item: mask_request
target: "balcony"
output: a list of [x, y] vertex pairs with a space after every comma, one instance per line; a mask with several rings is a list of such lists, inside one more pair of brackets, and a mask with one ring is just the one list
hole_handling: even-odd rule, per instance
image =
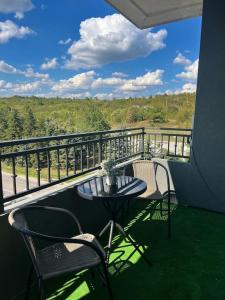
[[[130, 167], [133, 160], [142, 157], [158, 160], [166, 166], [170, 173], [171, 185], [178, 191], [177, 199], [173, 199], [172, 222], [172, 240], [167, 240], [166, 227], [166, 216], [161, 217], [157, 212], [149, 213], [145, 211], [145, 207], [150, 205], [148, 201], [134, 202], [124, 222], [126, 231], [135, 239], [142, 242], [145, 247], [145, 253], [154, 264], [150, 268], [137, 253], [132, 253], [133, 249], [118, 236], [114, 240], [115, 251], [111, 256], [111, 265], [110, 269], [112, 284], [116, 299], [148, 299], [149, 295], [156, 299], [196, 299], [205, 298], [209, 295], [213, 299], [213, 291], [223, 285], [224, 275], [222, 262], [225, 258], [224, 253], [223, 231], [224, 219], [221, 215], [188, 207], [192, 206], [192, 202], [187, 203], [182, 197], [183, 186], [177, 179], [181, 170], [185, 170], [190, 164], [191, 155], [191, 141], [192, 131], [188, 129], [161, 128], [161, 129], [130, 128], [129, 129], [51, 137], [35, 138], [26, 140], [8, 141], [0, 143], [1, 151], [1, 202], [2, 214], [0, 220], [0, 225], [2, 233], [1, 262], [3, 279], [6, 289], [3, 290], [3, 299], [23, 299], [30, 262], [22, 240], [9, 226], [7, 222], [7, 213], [11, 208], [26, 204], [35, 203], [66, 208], [75, 212], [87, 232], [96, 233], [108, 219], [106, 212], [102, 206], [90, 203], [80, 198], [76, 191], [76, 183], [85, 180], [85, 176], [95, 176], [101, 162], [106, 159], [113, 158], [121, 169], [129, 175], [132, 171]], [[105, 299], [105, 291], [97, 278], [92, 287], [88, 272], [75, 277], [69, 276], [49, 281], [46, 288], [46, 294], [49, 299]], [[115, 274], [116, 266], [130, 256], [128, 261], [116, 276]], [[48, 221], [39, 219], [41, 226], [49, 227]], [[35, 279], [31, 290], [34, 298], [36, 288]], [[104, 238], [100, 241], [105, 244]]]
[[[224, 299], [225, 293], [223, 288], [225, 275], [224, 266], [225, 256], [224, 251], [225, 247], [224, 234], [224, 229], [225, 221], [222, 215], [180, 206], [174, 206], [172, 215], [173, 229], [173, 235], [172, 240], [168, 241], [166, 237], [166, 230], [165, 219], [163, 219], [157, 214], [150, 215], [143, 210], [147, 203], [138, 204], [132, 208], [131, 215], [127, 219], [127, 229], [134, 239], [136, 238], [146, 246], [145, 254], [151, 259], [153, 266], [149, 267], [138, 254], [134, 254], [129, 260], [129, 264], [124, 267], [117, 276], [113, 276], [115, 269], [111, 267], [111, 278], [115, 299], [141, 299], [145, 300], [150, 298], [163, 300], [166, 299], [215, 299], [215, 294], [217, 299]], [[48, 299], [106, 299], [106, 291], [99, 282], [98, 277], [93, 281], [90, 276], [89, 272], [76, 277], [70, 276], [50, 281], [47, 287], [47, 295]], [[113, 265], [122, 260], [126, 259], [133, 249], [124, 242], [117, 239], [114, 243], [116, 247], [115, 253], [112, 256]], [[95, 283], [93, 290], [91, 282]], [[121, 251], [124, 251], [120, 258]]]

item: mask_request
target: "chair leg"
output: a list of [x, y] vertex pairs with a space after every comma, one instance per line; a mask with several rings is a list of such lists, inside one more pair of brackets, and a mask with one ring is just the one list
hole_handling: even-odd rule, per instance
[[168, 200], [168, 221], [167, 219], [168, 223], [168, 239], [171, 239], [171, 216], [170, 201], [170, 197]]
[[26, 293], [25, 296], [25, 300], [28, 300], [29, 298], [30, 293], [31, 281], [33, 273], [33, 265], [31, 265], [28, 276], [27, 285]]
[[38, 280], [38, 300], [44, 300], [44, 296], [43, 283], [42, 278], [39, 277]]
[[103, 269], [105, 280], [106, 285], [108, 293], [108, 296], [110, 300], [111, 300], [115, 299], [113, 297], [112, 289], [109, 278], [109, 275], [106, 263], [104, 261], [103, 265]]
[[163, 202], [164, 201], [160, 200], [160, 214], [162, 218], [163, 216], [163, 211], [162, 213], [163, 206]]

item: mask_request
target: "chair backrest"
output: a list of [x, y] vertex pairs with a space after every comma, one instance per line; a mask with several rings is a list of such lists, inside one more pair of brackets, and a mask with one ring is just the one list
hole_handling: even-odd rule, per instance
[[143, 196], [146, 196], [155, 193], [157, 190], [158, 192], [158, 186], [156, 176], [157, 168], [157, 164], [155, 161], [147, 160], [138, 160], [133, 162], [133, 166], [134, 176], [143, 180], [147, 183], [147, 190], [144, 194]]
[[23, 238], [30, 255], [31, 258], [34, 265], [35, 271], [36, 269], [37, 274], [39, 274], [39, 270], [36, 261], [36, 256], [37, 250], [33, 239], [32, 236], [28, 223], [25, 213], [26, 208], [21, 208], [13, 210], [10, 214], [8, 218], [9, 224], [21, 234]]

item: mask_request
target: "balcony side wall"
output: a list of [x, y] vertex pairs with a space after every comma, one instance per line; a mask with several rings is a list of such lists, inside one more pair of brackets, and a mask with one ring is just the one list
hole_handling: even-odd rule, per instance
[[219, 0], [213, 1], [209, 0], [204, 0], [201, 41], [197, 90], [193, 137], [191, 163], [184, 165], [173, 162], [169, 163], [170, 169], [178, 195], [178, 199], [183, 203], [190, 205], [221, 212], [225, 212], [225, 115], [225, 0]]

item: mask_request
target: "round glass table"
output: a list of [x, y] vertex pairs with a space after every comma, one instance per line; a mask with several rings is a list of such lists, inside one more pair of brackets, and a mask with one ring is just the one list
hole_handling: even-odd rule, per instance
[[116, 184], [112, 186], [107, 185], [107, 179], [105, 175], [101, 177], [92, 178], [78, 185], [77, 189], [78, 193], [82, 198], [93, 201], [101, 201], [104, 206], [107, 210], [110, 216], [110, 220], [104, 227], [96, 236], [99, 237], [109, 230], [109, 237], [107, 247], [107, 262], [109, 262], [109, 256], [111, 252], [112, 246], [112, 240], [114, 233], [115, 227], [121, 235], [132, 244], [136, 251], [140, 252], [139, 253], [150, 266], [151, 262], [148, 260], [140, 249], [142, 245], [136, 241], [134, 242], [130, 236], [124, 231], [123, 227], [119, 224], [118, 219], [119, 214], [124, 207], [124, 206], [130, 198], [139, 196], [146, 191], [147, 187], [146, 183], [142, 180], [134, 177], [126, 176], [116, 176]]

